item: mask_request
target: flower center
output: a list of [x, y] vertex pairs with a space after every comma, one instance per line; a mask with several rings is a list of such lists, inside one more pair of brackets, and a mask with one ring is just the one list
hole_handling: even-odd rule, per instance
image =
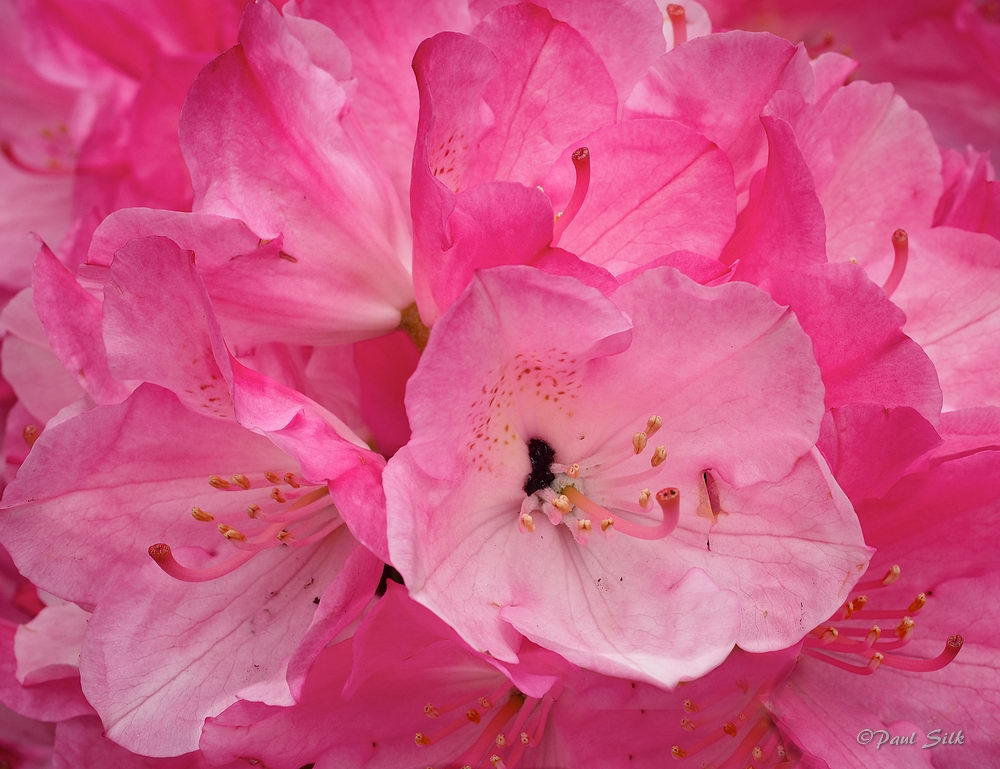
[[[948, 638], [944, 649], [938, 656], [930, 659], [920, 659], [894, 653], [909, 643], [916, 625], [914, 618], [926, 605], [927, 595], [921, 592], [906, 608], [892, 607], [878, 609], [871, 607], [868, 595], [861, 593], [850, 599], [834, 617], [813, 630], [804, 643], [803, 653], [851, 673], [863, 675], [873, 674], [881, 665], [916, 672], [931, 672], [945, 667], [956, 657], [964, 642], [962, 635], [953, 635]], [[855, 586], [855, 591], [877, 590], [898, 581], [901, 571], [900, 566], [894, 565], [879, 579], [862, 582]], [[889, 633], [884, 634], [882, 626], [876, 622], [866, 626], [870, 620], [900, 620], [897, 626]], [[861, 666], [852, 662], [851, 658], [865, 660]]]
[[[535, 531], [535, 513], [542, 512], [552, 525], [566, 524], [580, 544], [585, 544], [596, 523], [605, 534], [615, 531], [640, 539], [653, 540], [669, 536], [676, 527], [679, 516], [680, 491], [673, 487], [661, 488], [654, 496], [648, 488], [635, 488], [659, 473], [667, 455], [665, 445], [650, 446], [648, 439], [662, 428], [662, 417], [651, 415], [643, 429], [632, 436], [630, 449], [613, 447], [609, 451], [599, 450], [593, 455], [568, 465], [555, 462], [555, 451], [541, 438], [533, 438], [527, 443], [531, 470], [524, 484], [525, 497], [517, 520], [522, 534]], [[654, 499], [661, 511], [660, 523], [648, 525], [632, 519], [650, 519]], [[615, 473], [614, 468], [639, 461], [643, 469], [621, 475]], [[588, 496], [588, 484], [593, 486], [595, 493]], [[630, 500], [624, 497], [629, 490], [633, 493]], [[648, 460], [641, 459], [649, 447]]]
[[479, 727], [478, 734], [465, 752], [448, 766], [456, 766], [462, 769], [516, 769], [526, 750], [540, 743], [551, 708], [558, 696], [557, 690], [539, 698], [528, 697], [506, 682], [491, 694], [458, 701], [446, 706], [438, 706], [430, 702], [424, 706], [424, 715], [441, 723], [435, 730], [417, 732], [413, 738], [417, 746], [424, 747], [437, 744], [454, 734], [470, 727]]
[[160, 542], [149, 547], [149, 554], [163, 570], [175, 578], [186, 581], [208, 581], [230, 573], [261, 551], [275, 547], [302, 547], [319, 541], [341, 526], [343, 521], [328, 498], [329, 491], [326, 485], [303, 485], [294, 473], [265, 472], [259, 479], [239, 472], [228, 480], [216, 474], [209, 477], [208, 484], [222, 494], [219, 507], [214, 514], [198, 506], [192, 507], [191, 514], [196, 520], [208, 523], [216, 522], [218, 531], [237, 552], [230, 558], [207, 568], [196, 568], [180, 564], [173, 556], [170, 546]]

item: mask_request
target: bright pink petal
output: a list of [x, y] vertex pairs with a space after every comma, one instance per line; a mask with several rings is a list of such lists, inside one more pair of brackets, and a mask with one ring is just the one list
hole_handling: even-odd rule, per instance
[[59, 678], [24, 687], [17, 679], [15, 672], [16, 660], [14, 652], [15, 627], [4, 623], [0, 628], [0, 701], [23, 716], [44, 721], [57, 721], [93, 713], [93, 709], [84, 696], [77, 676]]
[[[630, 120], [580, 139], [580, 145], [589, 148], [590, 186], [583, 205], [558, 241], [559, 246], [618, 275], [664, 254], [684, 250], [717, 257], [733, 229], [735, 213], [735, 194], [730, 163], [719, 149], [702, 136], [671, 120]], [[575, 177], [570, 148], [555, 165], [542, 185], [558, 211], [565, 210], [573, 193]]]
[[868, 498], [879, 498], [923, 455], [941, 443], [941, 438], [931, 424], [913, 409], [905, 407], [888, 409], [877, 404], [855, 403], [832, 409], [826, 416], [819, 445], [839, 485], [855, 505]]
[[994, 180], [988, 153], [978, 153], [968, 148], [964, 155], [956, 151], [943, 149], [942, 156], [945, 189], [935, 214], [934, 224], [987, 233], [1000, 239], [1000, 183]]
[[771, 35], [737, 31], [697, 38], [667, 53], [658, 60], [628, 98], [625, 111], [628, 115], [672, 118], [692, 127], [722, 148], [734, 166], [737, 190], [744, 191], [751, 175], [764, 163], [765, 135], [757, 119], [775, 92], [785, 90], [799, 94], [803, 99], [812, 100], [814, 86], [812, 73], [805, 51]]
[[118, 403], [127, 396], [130, 389], [114, 376], [109, 367], [107, 354], [102, 337], [102, 314], [100, 301], [81, 286], [67, 269], [61, 265], [48, 248], [43, 246], [36, 259], [33, 282], [35, 307], [53, 351], [68, 372], [74, 372], [79, 385], [98, 403]]
[[243, 22], [240, 45], [219, 57], [203, 71], [190, 91], [181, 120], [182, 145], [194, 180], [197, 211], [241, 219], [261, 238], [283, 237], [284, 250], [291, 259], [252, 263], [263, 297], [292, 315], [301, 302], [326, 307], [325, 317], [312, 317], [311, 334], [331, 342], [348, 341], [390, 331], [399, 324], [399, 311], [412, 300], [407, 264], [410, 248], [408, 229], [392, 187], [347, 122], [348, 92], [335, 73], [323, 69], [270, 4], [251, 4]]
[[941, 390], [933, 364], [922, 348], [902, 332], [904, 316], [858, 266], [847, 264], [816, 265], [806, 270], [774, 274], [766, 284], [774, 300], [789, 305], [812, 340], [826, 389], [826, 406], [832, 408], [852, 403], [875, 403], [886, 407], [910, 406], [934, 424], [941, 410]]
[[988, 235], [944, 227], [908, 234], [909, 258], [902, 282], [891, 298], [906, 312], [907, 320], [903, 330], [924, 348], [936, 366], [947, 407], [956, 408], [1000, 403], [993, 375], [1000, 363], [996, 341], [1000, 328], [1000, 242]]
[[796, 137], [812, 173], [827, 222], [827, 246], [831, 261], [855, 260], [866, 267], [885, 253], [891, 252], [891, 235], [896, 228], [913, 229], [930, 226], [942, 188], [940, 153], [923, 118], [895, 93], [890, 85], [856, 82], [835, 92], [825, 103], [807, 107], [798, 120], [793, 121]]
[[66, 406], [78, 400], [83, 394], [78, 377], [66, 371], [49, 346], [44, 330], [35, 313], [32, 290], [26, 289], [13, 298], [3, 310], [2, 321], [7, 331], [0, 354], [5, 379], [17, 394], [21, 405], [37, 420], [46, 423]]
[[351, 107], [371, 141], [380, 162], [392, 179], [401, 199], [405, 200], [408, 194], [411, 162], [418, 111], [418, 93], [413, 81], [411, 63], [415, 51], [422, 40], [442, 31], [468, 32], [471, 27], [468, 4], [459, 0], [438, 0], [422, 3], [417, 14], [408, 0], [396, 0], [340, 2], [334, 6], [320, 0], [304, 0], [298, 4], [302, 16], [318, 20], [331, 29], [347, 46], [350, 52], [352, 76], [359, 82]]
[[[600, 56], [616, 84], [620, 100], [624, 99], [649, 66], [665, 49], [663, 34], [663, 18], [657, 11], [656, 4], [639, 0], [604, 0], [582, 3], [571, 0], [541, 0], [534, 4], [547, 9], [555, 19], [566, 22], [581, 34]], [[481, 18], [506, 4], [504, 0], [475, 0], [470, 4], [474, 13]]]
[[15, 637], [14, 650], [17, 661], [16, 677], [22, 685], [29, 686], [69, 678], [75, 679], [79, 677], [79, 667], [80, 651], [90, 614], [74, 604], [55, 599], [30, 621], [18, 627]]
[[171, 390], [191, 409], [207, 416], [231, 419], [233, 412], [226, 376], [217, 360], [227, 361], [227, 354], [205, 290], [197, 275], [192, 252], [182, 250], [174, 242], [162, 237], [149, 237], [131, 241], [115, 255], [104, 290], [103, 319], [104, 338], [111, 370], [119, 378], [151, 382]]
[[753, 181], [749, 203], [739, 216], [735, 233], [726, 246], [722, 259], [726, 263], [739, 262], [735, 277], [758, 284], [769, 271], [788, 271], [814, 264], [823, 264], [826, 260], [826, 238], [824, 213], [817, 196], [812, 176], [797, 145], [792, 129], [785, 121], [767, 116], [760, 118], [768, 140], [768, 164]]

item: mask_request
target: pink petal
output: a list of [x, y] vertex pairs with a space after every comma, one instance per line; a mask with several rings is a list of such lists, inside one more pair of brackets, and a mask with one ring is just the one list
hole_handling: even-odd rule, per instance
[[[254, 271], [260, 298], [294, 316], [299, 305], [325, 308], [325, 317], [310, 316], [309, 332], [333, 342], [344, 342], [390, 331], [399, 324], [399, 311], [412, 300], [407, 263], [410, 250], [408, 227], [392, 187], [346, 119], [349, 93], [334, 73], [321, 68], [270, 3], [250, 5], [243, 22], [240, 45], [219, 57], [203, 71], [190, 91], [181, 120], [181, 139], [196, 191], [196, 210], [241, 219], [261, 238], [283, 237], [284, 250], [295, 262], [250, 260], [242, 269]], [[243, 273], [241, 283], [245, 286], [250, 276]]]
[[[995, 341], [1000, 328], [1000, 242], [988, 235], [945, 227], [909, 234], [909, 258], [903, 280], [892, 299], [907, 313], [905, 331], [922, 346], [936, 366], [947, 407], [956, 408], [1000, 403], [992, 375], [1000, 364]], [[884, 269], [882, 264], [872, 269]]]
[[[684, 250], [712, 256], [717, 256], [734, 228], [735, 198], [730, 164], [721, 151], [705, 138], [676, 122], [660, 120], [632, 120], [599, 131], [578, 141], [589, 149], [590, 186], [582, 207], [559, 240], [559, 246], [618, 275], [666, 253]], [[565, 152], [542, 184], [558, 211], [565, 209], [573, 192], [575, 176], [570, 156], [575, 147]]]
[[923, 117], [907, 106], [890, 85], [856, 82], [835, 92], [826, 102], [806, 109], [793, 124], [798, 142], [814, 177], [817, 191], [827, 219], [827, 246], [831, 261], [855, 260], [866, 267], [885, 253], [891, 252], [891, 235], [896, 228], [915, 229], [930, 226], [942, 188], [940, 177], [940, 154]]
[[764, 163], [765, 135], [756, 119], [775, 93], [784, 90], [794, 92], [809, 101], [813, 95], [813, 75], [804, 51], [772, 35], [735, 31], [697, 38], [663, 55], [637, 85], [626, 103], [626, 114], [633, 117], [660, 117], [671, 118], [690, 126], [720, 146], [734, 166], [737, 191], [744, 191], [751, 175]]
[[105, 287], [103, 330], [111, 371], [120, 378], [150, 382], [172, 390], [189, 408], [207, 416], [231, 419], [233, 412], [225, 373], [217, 360], [227, 361], [228, 356], [205, 289], [197, 275], [192, 252], [182, 250], [171, 240], [159, 236], [130, 240], [115, 256]]
[[127, 396], [129, 389], [111, 373], [102, 335], [102, 312], [99, 300], [82, 288], [71, 273], [61, 265], [49, 249], [43, 245], [36, 259], [33, 282], [34, 292], [34, 305], [54, 353], [67, 371], [75, 372], [78, 383], [97, 403], [118, 403]]
[[735, 233], [726, 246], [722, 261], [729, 263], [738, 260], [737, 278], [758, 284], [769, 271], [787, 271], [826, 261], [826, 232], [824, 212], [818, 199], [811, 174], [798, 147], [792, 130], [786, 121], [766, 116], [760, 119], [768, 140], [768, 164], [756, 177], [751, 187], [750, 201], [739, 216]]
[[[258, 554], [251, 563], [211, 582], [185, 583], [166, 575], [151, 562], [129, 574], [132, 590], [106, 593], [92, 617], [81, 659], [81, 677], [85, 693], [102, 718], [108, 737], [134, 752], [156, 756], [178, 755], [197, 749], [203, 719], [216, 715], [239, 698], [286, 706], [295, 703], [287, 680], [289, 660], [308, 632], [317, 610], [314, 597], [326, 598], [329, 586], [341, 593], [337, 583], [339, 572], [357, 545], [350, 535], [342, 531], [315, 545], [293, 551], [276, 548]], [[347, 593], [354, 597], [375, 588], [378, 567], [358, 579]], [[340, 605], [335, 612], [338, 624], [346, 624], [353, 617]]]

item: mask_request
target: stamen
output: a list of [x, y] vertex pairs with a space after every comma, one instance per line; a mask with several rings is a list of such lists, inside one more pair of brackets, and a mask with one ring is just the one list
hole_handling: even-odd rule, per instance
[[225, 524], [219, 524], [218, 527], [219, 532], [227, 539], [245, 542], [248, 537], [236, 529]]
[[246, 475], [240, 474], [236, 474], [232, 476], [232, 481], [239, 486], [248, 491], [251, 487], [251, 483], [249, 479]]
[[204, 522], [209, 522], [214, 521], [214, 516], [196, 505], [192, 509], [192, 516], [197, 520]]
[[656, 415], [649, 417], [645, 430], [646, 436], [652, 436], [662, 427], [663, 421], [661, 416]]
[[651, 467], [657, 467], [665, 461], [667, 454], [666, 447], [661, 445], [657, 446], [650, 460]]
[[640, 454], [646, 447], [648, 439], [648, 434], [641, 431], [636, 433], [635, 433], [632, 439], [632, 444], [636, 455]]
[[686, 42], [686, 16], [684, 6], [677, 4], [669, 4], [667, 7], [667, 15], [671, 23], [673, 34], [674, 45], [675, 47]]
[[890, 567], [882, 579], [864, 581], [855, 585], [854, 592], [871, 590], [890, 585], [894, 583], [899, 579], [901, 572], [901, 567], [897, 564]]
[[590, 178], [590, 156], [589, 149], [585, 147], [580, 147], [572, 153], [571, 157], [576, 173], [576, 180], [575, 187], [570, 200], [565, 210], [557, 215], [553, 228], [552, 245], [556, 245], [559, 239], [581, 208], [589, 188]]
[[891, 297], [900, 284], [905, 272], [908, 260], [908, 235], [904, 229], [896, 229], [892, 236], [892, 243], [894, 251], [894, 261], [892, 269], [883, 287], [887, 297]]
[[220, 490], [229, 490], [232, 486], [229, 481], [226, 480], [217, 475], [213, 475], [208, 478], [209, 485]]
[[279, 488], [275, 487], [271, 491], [270, 495], [273, 500], [279, 503], [284, 503], [287, 501]]
[[645, 508], [649, 505], [649, 502], [652, 495], [650, 489], [646, 488], [640, 491], [639, 498], [639, 503], [640, 507]]

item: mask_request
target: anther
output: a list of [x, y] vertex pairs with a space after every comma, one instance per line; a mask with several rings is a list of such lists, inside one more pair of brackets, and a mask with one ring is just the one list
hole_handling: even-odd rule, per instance
[[685, 699], [682, 704], [683, 708], [686, 712], [693, 713], [699, 710], [698, 706], [690, 699]]
[[437, 718], [441, 715], [439, 711], [433, 704], [429, 703], [424, 706], [424, 712], [428, 717], [433, 718]]
[[423, 733], [417, 732], [414, 737], [415, 745], [422, 746], [430, 745], [430, 741]]
[[577, 462], [568, 467], [565, 474], [571, 478], [575, 479], [579, 477], [580, 470], [580, 466]]
[[197, 520], [205, 522], [209, 522], [214, 520], [214, 516], [197, 506], [192, 507], [192, 516]]
[[896, 629], [897, 637], [901, 640], [907, 640], [912, 634], [916, 623], [909, 617], [904, 617]]
[[731, 737], [736, 737], [738, 733], [737, 727], [731, 722], [727, 722], [722, 728], [724, 733]]
[[652, 495], [650, 489], [646, 488], [640, 491], [639, 498], [639, 503], [640, 507], [645, 508], [648, 506]]
[[642, 431], [635, 433], [632, 439], [632, 444], [634, 449], [634, 453], [638, 455], [645, 449], [648, 439], [647, 433]]
[[522, 532], [533, 533], [535, 530], [535, 526], [532, 515], [528, 513], [522, 513], [519, 517], [519, 522]]
[[245, 475], [241, 474], [236, 474], [232, 476], [232, 482], [246, 490], [251, 488], [251, 483], [249, 479]]
[[865, 642], [866, 646], [870, 647], [877, 642], [881, 635], [881, 628], [877, 625], [873, 625], [866, 635]]
[[694, 731], [696, 727], [695, 723], [685, 716], [681, 718], [680, 722], [680, 726], [687, 731]]
[[282, 479], [285, 483], [293, 488], [299, 488], [300, 484], [293, 473], [289, 472], [290, 473], [285, 473]]
[[271, 484], [277, 484], [281, 482], [281, 476], [274, 472], [268, 471], [264, 473], [264, 475], [266, 480]]
[[671, 754], [674, 759], [682, 759], [686, 757], [687, 753], [679, 746], [675, 745], [671, 747]]
[[283, 529], [277, 533], [276, 538], [280, 541], [278, 542], [287, 543], [294, 540], [294, 536], [289, 530]]
[[908, 613], [914, 614], [918, 613], [923, 608], [926, 603], [926, 593], [920, 593], [907, 608]]
[[662, 416], [654, 415], [647, 420], [645, 431], [648, 436], [652, 436], [662, 427], [663, 421]]
[[606, 518], [601, 521], [601, 527], [602, 531], [607, 531], [610, 527], [614, 525], [614, 518]]
[[479, 723], [481, 719], [480, 713], [475, 709], [469, 709], [465, 714], [468, 721], [472, 723]]
[[40, 435], [40, 431], [37, 425], [29, 424], [23, 428], [22, 435], [24, 442], [30, 447], [34, 445]]
[[827, 644], [835, 642], [839, 636], [839, 631], [834, 627], [831, 626], [824, 629], [823, 633], [820, 635], [820, 639], [823, 643]]
[[219, 532], [227, 539], [239, 541], [246, 541], [247, 537], [241, 532], [236, 529], [225, 524], [219, 524], [218, 527]]
[[270, 494], [271, 498], [276, 502], [280, 503], [284, 503], [287, 501], [281, 492], [280, 488], [274, 487]]
[[908, 237], [906, 231], [902, 229], [896, 229], [892, 236], [892, 243], [894, 251], [894, 260], [892, 269], [882, 289], [890, 298], [900, 284], [906, 269], [908, 258]]
[[584, 532], [588, 532], [592, 531], [592, 524], [591, 520], [587, 519], [581, 519], [577, 521], [577, 527], [579, 531]]
[[657, 446], [650, 460], [651, 467], [657, 467], [665, 461], [667, 454], [666, 447], [661, 445]]
[[209, 477], [208, 483], [213, 487], [220, 490], [226, 490], [232, 487], [231, 483], [217, 475], [213, 475]]
[[571, 512], [573, 508], [573, 506], [568, 496], [564, 494], [559, 494], [552, 502], [553, 506], [562, 513], [567, 514]]
[[259, 513], [260, 513], [262, 508], [258, 505], [252, 503], [247, 506], [247, 515], [251, 518], [256, 518]]

